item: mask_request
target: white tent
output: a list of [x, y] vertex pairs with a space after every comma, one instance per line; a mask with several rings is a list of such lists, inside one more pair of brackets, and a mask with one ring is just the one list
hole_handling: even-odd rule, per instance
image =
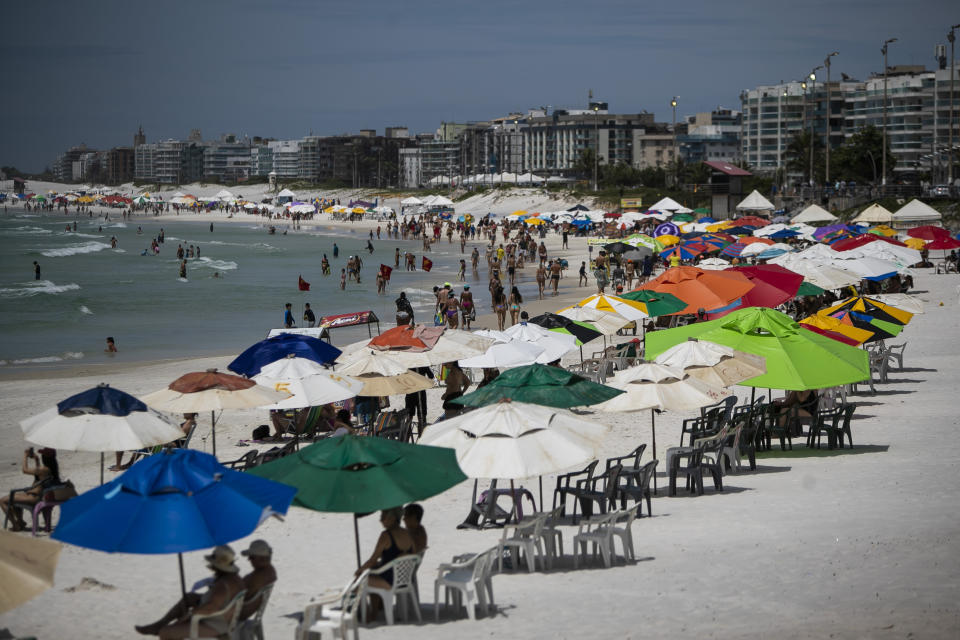
[[224, 201], [228, 201], [236, 199], [233, 194], [227, 190], [220, 190], [215, 196], [215, 198]]
[[675, 212], [685, 207], [669, 197], [665, 197], [653, 205], [649, 207], [649, 210], [660, 211], [666, 211]]
[[430, 204], [432, 206], [453, 206], [453, 201], [443, 196], [436, 196]]
[[518, 176], [517, 181], [520, 184], [538, 184], [543, 183], [544, 179], [531, 173], [525, 173]]
[[421, 205], [425, 203], [418, 198], [412, 196], [401, 200], [400, 204], [405, 206], [412, 205]]
[[893, 214], [893, 220], [902, 222], [925, 221], [929, 221], [940, 220], [942, 217], [940, 213], [928, 205], [916, 199], [913, 199]]
[[757, 190], [754, 190], [742, 201], [737, 205], [736, 209], [746, 211], [773, 211], [775, 208], [773, 204], [759, 193]]
[[567, 183], [574, 182], [574, 179], [560, 176], [549, 176], [546, 181], [551, 184], [562, 183]]
[[864, 210], [851, 221], [854, 223], [869, 223], [873, 224], [890, 223], [893, 219], [893, 213], [882, 206], [878, 204], [874, 203]]
[[292, 191], [285, 188], [277, 194], [277, 198], [282, 198], [287, 197], [295, 199], [297, 195]]
[[836, 221], [837, 217], [816, 204], [811, 204], [798, 214], [791, 219], [791, 223], [805, 223], [830, 222]]

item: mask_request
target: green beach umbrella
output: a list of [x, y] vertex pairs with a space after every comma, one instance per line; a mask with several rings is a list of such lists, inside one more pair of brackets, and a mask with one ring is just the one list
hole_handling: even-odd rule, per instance
[[807, 281], [803, 281], [797, 291], [796, 297], [813, 296], [817, 296], [823, 294], [825, 290]]
[[642, 303], [646, 306], [646, 310], [649, 316], [653, 317], [657, 316], [673, 314], [687, 307], [687, 303], [671, 294], [648, 290], [635, 290], [618, 295], [618, 297]]
[[486, 386], [451, 401], [471, 407], [480, 407], [498, 402], [505, 398], [515, 401], [558, 408], [568, 408], [596, 404], [620, 395], [623, 391], [607, 386], [595, 383], [583, 377], [560, 368], [538, 364], [517, 367], [504, 372]]
[[671, 221], [676, 222], [681, 222], [685, 223], [688, 222], [692, 222], [694, 219], [692, 215], [688, 213], [679, 213], [675, 214], [671, 217]]
[[728, 346], [741, 351], [764, 357], [766, 361], [767, 373], [740, 383], [746, 386], [788, 390], [818, 389], [863, 381], [870, 377], [869, 354], [865, 351], [802, 328], [788, 316], [769, 308], [751, 307], [735, 311], [719, 319], [646, 334], [646, 358], [653, 358], [673, 346], [693, 337], [706, 341]]
[[357, 515], [399, 506], [436, 495], [466, 480], [452, 449], [411, 444], [382, 438], [347, 435], [327, 438], [282, 458], [253, 468], [247, 472], [298, 488], [293, 505], [323, 512], [353, 513], [358, 565], [360, 561], [359, 540], [356, 522]]
[[694, 209], [694, 214], [698, 214], [709, 215], [712, 211], [708, 208], [698, 208]]

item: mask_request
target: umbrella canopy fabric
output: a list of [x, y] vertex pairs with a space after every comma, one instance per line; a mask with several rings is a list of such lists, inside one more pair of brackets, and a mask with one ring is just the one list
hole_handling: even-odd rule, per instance
[[869, 296], [871, 299], [907, 312], [915, 315], [924, 313], [924, 303], [920, 298], [907, 294], [900, 293], [898, 294], [878, 294]]
[[534, 364], [503, 372], [487, 385], [452, 401], [459, 404], [474, 407], [485, 406], [503, 399], [558, 408], [567, 408], [597, 404], [619, 395], [621, 391], [591, 381], [581, 376], [557, 367]]
[[675, 255], [681, 260], [686, 261], [691, 260], [701, 254], [702, 250], [690, 245], [677, 245], [660, 253], [660, 257], [665, 260], [668, 260]]
[[655, 317], [675, 313], [685, 308], [688, 304], [675, 296], [667, 293], [647, 290], [635, 290], [623, 294], [617, 298], [619, 299], [631, 302], [641, 305], [645, 313], [650, 317]]
[[659, 276], [641, 286], [637, 290], [648, 290], [660, 293], [667, 293], [687, 303], [686, 307], [678, 313], [696, 313], [698, 309], [713, 310], [723, 307], [740, 298], [754, 287], [742, 274], [703, 270], [695, 267], [674, 267], [667, 270]]
[[408, 368], [436, 365], [481, 355], [494, 343], [494, 339], [464, 331], [447, 329], [438, 332], [436, 328], [419, 325], [415, 327], [396, 327], [371, 340], [362, 341], [346, 346], [338, 362], [345, 364], [352, 363], [359, 353], [374, 351], [389, 355], [392, 359]]
[[697, 263], [697, 267], [706, 270], [723, 270], [730, 265], [730, 262], [721, 258], [712, 257], [701, 261]]
[[763, 265], [731, 267], [728, 271], [740, 273], [747, 277], [754, 287], [741, 298], [741, 307], [759, 306], [774, 308], [795, 297], [800, 286], [803, 281], [803, 276], [781, 266], [773, 264], [761, 264]]
[[817, 296], [825, 293], [825, 289], [817, 286], [809, 282], [803, 281], [797, 291], [796, 297], [802, 297]]
[[907, 325], [912, 318], [913, 314], [889, 305], [875, 299], [864, 296], [854, 296], [818, 312], [825, 315], [832, 315], [839, 311], [847, 310], [871, 316], [883, 321], [901, 325]]
[[603, 245], [603, 249], [611, 253], [623, 253], [630, 250], [634, 249], [634, 246], [626, 243], [618, 241], [616, 242], [610, 243]]
[[871, 339], [874, 335], [874, 331], [853, 326], [852, 324], [843, 322], [839, 319], [829, 315], [814, 314], [800, 321], [801, 326], [808, 329], [816, 331], [829, 337], [836, 337], [830, 334], [837, 334], [850, 340], [848, 344], [860, 345]]
[[[603, 311], [617, 314], [631, 321], [641, 320], [654, 315], [649, 312], [647, 302], [633, 299], [628, 299], [622, 296], [602, 295], [593, 295], [579, 301], [575, 306]], [[574, 307], [566, 307], [561, 312]]]
[[848, 251], [854, 249], [876, 242], [885, 243], [905, 248], [906, 244], [897, 240], [878, 234], [868, 232], [840, 240], [832, 244], [830, 247], [836, 251]]
[[552, 331], [566, 333], [573, 336], [577, 340], [579, 344], [584, 344], [600, 337], [603, 335], [600, 331], [590, 326], [586, 323], [575, 321], [560, 315], [552, 313], [546, 313], [530, 318], [529, 322], [540, 326]]
[[586, 322], [606, 336], [615, 335], [618, 331], [631, 322], [631, 320], [619, 314], [601, 310], [596, 308], [584, 307], [576, 305], [559, 311], [558, 314], [565, 317], [578, 322]]
[[656, 358], [655, 363], [677, 369], [713, 387], [727, 387], [766, 373], [766, 366], [762, 357], [736, 350], [726, 346], [698, 340], [688, 340], [668, 349]]
[[927, 243], [925, 247], [928, 250], [941, 250], [945, 251], [960, 248], [960, 240], [946, 236], [937, 238]]
[[949, 237], [949, 231], [942, 227], [931, 225], [923, 225], [912, 228], [907, 231], [907, 235], [910, 237], [924, 239], [922, 240], [932, 241], [942, 237]]
[[218, 463], [212, 455], [188, 448], [165, 451], [142, 460], [111, 482], [73, 498], [62, 505], [60, 521], [53, 535], [55, 539], [78, 546], [102, 551], [145, 554], [179, 553], [226, 544], [251, 534], [268, 515], [285, 513], [297, 490], [278, 483], [265, 481], [249, 474], [231, 470]]
[[430, 445], [454, 448], [458, 463], [469, 478], [516, 479], [550, 474], [587, 463], [598, 457], [600, 444], [610, 428], [565, 411], [533, 404], [514, 402], [499, 402], [435, 424], [425, 432], [417, 446]]
[[322, 405], [347, 399], [355, 396], [362, 391], [364, 385], [362, 381], [330, 370], [312, 360], [291, 356], [282, 359], [264, 366], [258, 375], [253, 378], [260, 385], [294, 395], [266, 408], [273, 409], [295, 409]]
[[534, 364], [545, 351], [545, 348], [534, 343], [512, 338], [504, 333], [497, 331], [482, 331], [483, 335], [494, 338], [498, 340], [484, 354], [465, 359], [459, 361], [461, 367], [474, 368], [497, 368], [501, 369]]
[[607, 381], [609, 385], [624, 391], [625, 393], [595, 407], [602, 411], [635, 411], [647, 409], [687, 412], [718, 402], [729, 394], [696, 378], [681, 370], [659, 364], [647, 362], [620, 371]]
[[880, 340], [885, 340], [897, 336], [904, 327], [901, 325], [881, 320], [869, 315], [857, 312], [846, 310], [841, 310], [830, 315], [842, 323], [874, 333], [866, 342], [872, 342]]
[[54, 576], [58, 559], [62, 545], [51, 541], [19, 535], [6, 531], [0, 531], [0, 615], [21, 605], [54, 586]]
[[765, 358], [767, 373], [740, 383], [747, 386], [789, 390], [817, 389], [863, 381], [870, 375], [868, 354], [862, 350], [842, 344], [813, 332], [804, 330], [788, 316], [774, 310], [760, 307], [752, 307], [733, 312], [724, 318], [651, 333], [646, 336], [647, 357], [655, 357], [667, 349], [692, 337], [724, 345]]
[[228, 369], [238, 374], [252, 378], [260, 373], [263, 366], [291, 355], [314, 361], [321, 364], [330, 363], [337, 359], [341, 351], [328, 343], [313, 337], [287, 333], [283, 333], [258, 342], [245, 350], [228, 365]]
[[851, 271], [824, 264], [820, 264], [816, 261], [802, 258], [793, 254], [774, 259], [771, 263], [780, 265], [802, 275], [806, 281], [827, 291], [858, 284], [860, 280], [859, 276]]
[[186, 374], [173, 382], [168, 387], [142, 397], [142, 401], [149, 405], [165, 411], [183, 413], [259, 407], [274, 404], [289, 397], [289, 393], [277, 391], [258, 385], [254, 381], [211, 369], [204, 372], [195, 372]]
[[294, 505], [322, 512], [367, 513], [425, 499], [442, 492], [466, 479], [458, 465], [454, 450], [401, 442], [381, 438], [346, 435], [322, 440], [282, 458], [253, 468], [247, 474], [280, 482], [295, 489]]
[[107, 451], [123, 451], [164, 444], [183, 437], [181, 429], [131, 395], [105, 385], [101, 385], [63, 400], [56, 406], [21, 422], [21, 427], [28, 442], [39, 446], [74, 451], [102, 452]]
[[543, 353], [535, 361], [540, 364], [547, 364], [560, 359], [564, 355], [577, 348], [576, 340], [573, 336], [554, 332], [534, 324], [523, 321], [506, 329], [503, 333], [510, 338], [531, 343], [544, 349]]

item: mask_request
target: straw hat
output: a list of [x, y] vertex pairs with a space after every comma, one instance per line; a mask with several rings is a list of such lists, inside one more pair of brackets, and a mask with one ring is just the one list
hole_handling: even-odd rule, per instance
[[243, 556], [252, 557], [272, 557], [272, 549], [266, 541], [261, 539], [258, 539], [251, 542], [248, 549], [241, 552]]
[[213, 549], [213, 553], [204, 557], [208, 564], [208, 568], [226, 573], [235, 573], [239, 572], [239, 568], [234, 564], [235, 554], [231, 547], [224, 545], [219, 545]]

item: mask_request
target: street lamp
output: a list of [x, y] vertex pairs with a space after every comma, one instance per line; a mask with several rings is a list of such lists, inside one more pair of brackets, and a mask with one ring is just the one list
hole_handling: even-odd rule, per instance
[[882, 186], [886, 187], [887, 171], [886, 167], [887, 159], [887, 84], [888, 66], [887, 62], [888, 44], [896, 42], [898, 38], [892, 38], [887, 40], [883, 43], [881, 51], [884, 59], [883, 110], [883, 133], [882, 156], [882, 169], [881, 180]]
[[948, 133], [948, 183], [951, 189], [953, 188], [953, 168], [954, 160], [953, 156], [954, 152], [953, 147], [954, 109], [954, 89], [956, 73], [955, 72], [955, 57], [954, 53], [955, 41], [955, 30], [960, 29], [960, 24], [951, 26], [947, 39], [951, 44], [950, 86], [950, 103]]
[[673, 116], [673, 157], [675, 172], [675, 180], [674, 187], [679, 180], [678, 179], [679, 166], [677, 144], [676, 121], [676, 109], [678, 102], [678, 96], [674, 96], [671, 100], [670, 104], [672, 108]]
[[[811, 126], [809, 138], [809, 180], [812, 187], [815, 182], [814, 175], [814, 159], [813, 161], [814, 151], [815, 121], [813, 117], [811, 117]], [[823, 67], [821, 66], [816, 66], [808, 76], [811, 82], [811, 93], [816, 105], [815, 83], [816, 85], [816, 72]]]
[[825, 181], [828, 185], [830, 181], [830, 148], [831, 122], [830, 118], [832, 109], [831, 101], [832, 101], [830, 80], [831, 58], [840, 52], [834, 51], [825, 58], [824, 63], [827, 73], [827, 94], [826, 117], [826, 154]]
[[778, 95], [777, 134], [777, 179], [779, 182], [779, 176], [781, 171], [782, 155], [782, 98], [787, 96], [787, 91], [781, 79], [780, 91]]
[[599, 111], [599, 105], [594, 105], [593, 108], [595, 115], [594, 122], [595, 120], [595, 137], [594, 172], [593, 178], [594, 186], [594, 191], [598, 191], [598, 175], [599, 153], [600, 144], [599, 143], [598, 115]]

